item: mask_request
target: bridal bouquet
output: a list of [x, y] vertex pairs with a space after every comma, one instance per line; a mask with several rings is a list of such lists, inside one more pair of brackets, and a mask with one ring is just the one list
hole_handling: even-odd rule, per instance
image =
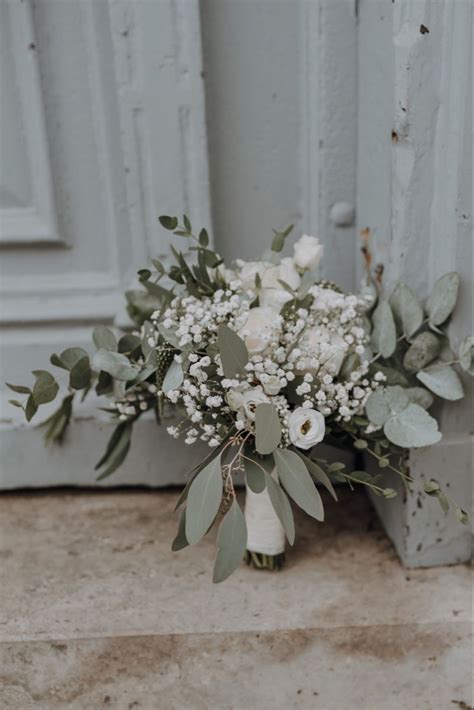
[[[67, 372], [68, 388], [60, 406], [45, 423], [47, 440], [62, 441], [72, 414], [73, 399], [81, 392], [83, 397], [92, 389], [112, 399], [108, 410], [118, 423], [96, 468], [104, 479], [124, 461], [129, 449], [133, 427], [138, 418], [152, 409], [159, 424], [165, 407], [171, 407], [177, 418], [167, 432], [188, 445], [206, 441], [210, 454], [194, 469], [177, 503], [180, 513], [174, 551], [196, 543], [218, 522], [214, 582], [225, 580], [244, 559], [258, 568], [278, 569], [284, 560], [285, 538], [293, 545], [295, 529], [290, 500], [319, 522], [324, 520], [323, 504], [316, 483], [323, 485], [336, 500], [335, 482], [364, 486], [387, 499], [396, 495], [394, 490], [380, 485], [380, 476], [363, 470], [348, 470], [345, 464], [317, 457], [320, 442], [357, 450], [403, 479], [409, 489], [416, 484], [404, 464], [408, 448], [434, 445], [441, 437], [436, 420], [428, 413], [435, 396], [454, 401], [464, 396], [461, 380], [453, 365], [470, 372], [474, 338], [467, 338], [453, 354], [443, 328], [455, 306], [460, 278], [452, 272], [439, 279], [424, 307], [406, 284], [400, 282], [387, 300], [383, 293], [380, 274], [372, 278], [369, 249], [365, 246], [366, 276], [359, 295], [346, 295], [334, 284], [319, 280], [315, 274], [324, 250], [316, 237], [304, 235], [295, 243], [293, 257], [280, 257], [291, 228], [274, 232], [271, 248], [259, 262], [238, 261], [229, 269], [210, 247], [206, 229], [195, 236], [189, 218], [160, 217], [161, 225], [186, 242], [186, 253], [171, 248], [175, 263], [168, 267], [153, 259], [153, 268], [138, 271], [143, 290], [127, 292], [129, 312], [137, 327], [118, 338], [109, 328], [100, 325], [91, 335], [97, 351], [91, 356], [83, 348], [70, 348], [51, 357], [52, 365]], [[26, 395], [26, 401], [11, 400], [12, 405], [23, 408], [29, 422], [41, 405], [54, 400], [60, 388], [53, 373], [37, 369], [33, 387], [8, 385], [15, 392]], [[425, 484], [425, 493], [436, 497], [446, 511], [452, 503], [435, 480]], [[245, 512], [241, 511], [234, 484], [245, 483]], [[467, 513], [453, 503], [459, 522], [467, 523]]]

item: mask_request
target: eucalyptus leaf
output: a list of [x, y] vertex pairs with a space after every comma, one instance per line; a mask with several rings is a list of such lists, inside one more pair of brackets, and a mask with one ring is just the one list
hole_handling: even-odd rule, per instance
[[9, 404], [17, 408], [23, 408], [23, 406], [21, 402], [17, 400], [11, 399], [7, 401]]
[[36, 413], [38, 409], [38, 405], [36, 404], [34, 399], [33, 394], [30, 394], [27, 400], [25, 408], [25, 414], [27, 421], [30, 421]]
[[200, 246], [203, 247], [207, 247], [209, 243], [209, 237], [207, 231], [203, 227], [200, 232], [198, 237]]
[[9, 389], [18, 394], [29, 394], [31, 393], [31, 389], [29, 387], [7, 383], [5, 383]]
[[195, 544], [204, 536], [212, 524], [219, 510], [223, 491], [223, 482], [221, 468], [221, 456], [217, 455], [206, 467], [202, 469], [192, 482], [187, 494], [186, 537], [190, 544]]
[[113, 332], [108, 328], [101, 325], [94, 328], [92, 336], [95, 345], [97, 349], [102, 349], [116, 352], [118, 348], [117, 340]]
[[109, 373], [114, 378], [121, 381], [127, 381], [132, 380], [137, 376], [140, 371], [139, 366], [131, 363], [125, 355], [101, 349], [94, 354], [92, 363], [94, 368], [99, 371], [102, 370]]
[[277, 410], [273, 404], [269, 403], [262, 403], [257, 406], [255, 413], [256, 449], [260, 454], [265, 455], [272, 453], [276, 449], [280, 442], [281, 438], [281, 425]]
[[289, 543], [293, 545], [295, 537], [295, 529], [293, 513], [287, 496], [280, 486], [273, 478], [270, 474], [266, 472], [265, 475], [267, 490], [273, 507], [277, 515], [284, 530]]
[[173, 360], [173, 361], [167, 371], [163, 381], [161, 389], [165, 392], [178, 389], [182, 383], [184, 378], [183, 370], [181, 364]]
[[186, 538], [185, 530], [186, 520], [186, 508], [183, 508], [180, 512], [178, 526], [178, 530], [177, 534], [172, 543], [171, 551], [175, 552], [190, 546]]
[[78, 361], [85, 356], [89, 356], [88, 355], [87, 351], [82, 348], [78, 347], [73, 347], [65, 349], [60, 355], [59, 358], [61, 362], [64, 369], [71, 370]]
[[38, 405], [44, 404], [53, 401], [59, 390], [59, 386], [54, 377], [49, 372], [42, 370], [37, 370], [32, 372], [36, 379], [36, 381], [33, 387], [32, 394], [35, 404]]
[[438, 279], [434, 285], [430, 298], [428, 300], [426, 307], [429, 317], [430, 324], [436, 326], [440, 325], [445, 322], [452, 312], [456, 304], [460, 281], [459, 275], [455, 272], [450, 272]]
[[92, 373], [90, 367], [89, 355], [86, 355], [76, 362], [70, 372], [70, 376], [69, 383], [70, 387], [76, 390], [80, 390], [84, 389], [90, 385]]
[[376, 352], [381, 354], [385, 358], [391, 357], [396, 347], [396, 329], [392, 311], [387, 301], [380, 301], [372, 315], [373, 328], [371, 336], [373, 346]]
[[166, 229], [169, 230], [173, 230], [177, 228], [178, 222], [177, 218], [164, 215], [163, 215], [159, 217], [159, 221], [162, 226]]
[[406, 352], [404, 357], [403, 364], [404, 368], [409, 372], [415, 373], [422, 369], [436, 358], [441, 349], [441, 343], [438, 337], [427, 330], [415, 337], [409, 348]]
[[441, 364], [433, 366], [428, 370], [423, 370], [417, 373], [416, 377], [430, 390], [435, 394], [447, 400], [453, 401], [461, 399], [464, 395], [462, 383], [455, 370], [448, 365]]
[[312, 477], [326, 488], [336, 502], [338, 499], [336, 493], [331, 481], [327, 475], [321, 467], [314, 461], [300, 452], [298, 451], [298, 455], [302, 458], [305, 464], [307, 469]]
[[217, 583], [221, 582], [228, 578], [238, 567], [241, 563], [246, 550], [247, 538], [247, 528], [244, 516], [235, 497], [231, 506], [221, 522], [219, 528], [217, 538], [217, 543], [218, 551], [213, 573], [213, 581]]
[[415, 333], [421, 325], [423, 320], [423, 310], [414, 292], [403, 282], [399, 282], [396, 286], [389, 300], [395, 319], [396, 323], [399, 328], [401, 333], [408, 337]]
[[138, 350], [141, 346], [141, 339], [136, 335], [131, 334], [127, 333], [120, 338], [118, 342], [118, 351], [123, 354], [126, 353], [133, 353]]
[[384, 432], [387, 439], [398, 446], [405, 448], [412, 448], [426, 446], [437, 443], [441, 438], [441, 434], [438, 429], [437, 421], [427, 413], [425, 409], [416, 404], [409, 404], [406, 409], [388, 419], [384, 426]]
[[245, 367], [249, 358], [247, 348], [244, 341], [232, 330], [225, 324], [220, 324], [218, 331], [218, 345], [225, 377], [229, 378], [233, 378], [238, 375], [246, 375]]
[[404, 410], [409, 405], [409, 398], [406, 392], [402, 387], [396, 385], [375, 390], [368, 398], [366, 404], [366, 412], [370, 421], [377, 426], [383, 426], [389, 417]]
[[247, 456], [244, 460], [245, 477], [248, 488], [255, 493], [260, 493], [264, 490], [266, 485], [265, 480], [265, 469], [257, 461]]
[[105, 464], [106, 466], [97, 478], [97, 481], [103, 480], [114, 472], [124, 461], [129, 451], [132, 429], [132, 422], [124, 422], [123, 426], [119, 425], [114, 432], [109, 442], [106, 453], [99, 463], [95, 467], [96, 469]]
[[432, 405], [434, 401], [434, 397], [429, 391], [422, 387], [412, 387], [405, 390], [410, 402], [417, 404], [425, 409], [429, 409]]
[[302, 459], [295, 453], [286, 449], [277, 448], [273, 454], [279, 477], [282, 484], [287, 492], [297, 504], [301, 508], [310, 515], [320, 521], [324, 521], [324, 511], [320, 495]]
[[474, 357], [474, 336], [468, 336], [462, 341], [460, 345], [458, 354], [461, 368], [465, 371], [474, 374], [474, 372], [472, 369], [472, 365]]

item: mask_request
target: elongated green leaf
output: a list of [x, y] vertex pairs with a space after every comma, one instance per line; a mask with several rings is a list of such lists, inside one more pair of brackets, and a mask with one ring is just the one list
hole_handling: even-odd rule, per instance
[[102, 325], [101, 325], [94, 328], [92, 336], [95, 345], [97, 349], [102, 349], [110, 351], [116, 352], [118, 348], [117, 340], [113, 332], [108, 328]]
[[29, 387], [7, 383], [5, 383], [9, 389], [16, 393], [21, 394], [29, 394], [31, 393], [31, 389]]
[[426, 331], [416, 336], [411, 345], [404, 356], [403, 365], [407, 371], [415, 373], [422, 369], [433, 360], [437, 357], [441, 349], [441, 343], [438, 337], [433, 333]]
[[54, 399], [59, 390], [59, 386], [54, 377], [49, 372], [42, 370], [37, 370], [32, 372], [36, 379], [36, 381], [33, 387], [32, 394], [35, 404], [39, 405], [47, 403]]
[[373, 328], [371, 337], [373, 346], [376, 352], [381, 354], [384, 358], [390, 357], [396, 349], [396, 329], [392, 311], [387, 301], [380, 301], [373, 313], [372, 318], [373, 324]]
[[293, 545], [295, 537], [295, 530], [294, 519], [290, 503], [285, 493], [278, 483], [274, 480], [270, 474], [265, 472], [266, 485], [271, 502], [276, 513], [284, 530], [290, 545]]
[[402, 333], [408, 337], [415, 333], [421, 325], [423, 320], [423, 310], [414, 292], [403, 282], [399, 282], [396, 286], [389, 300], [395, 319], [397, 325]]
[[[125, 422], [123, 428], [116, 427], [119, 431], [118, 435], [114, 440], [114, 445], [109, 451], [103, 463], [107, 464], [105, 469], [99, 475], [96, 480], [101, 481], [113, 473], [124, 461], [129, 451], [132, 431], [132, 422]], [[100, 466], [97, 463], [96, 469]]]
[[34, 399], [33, 394], [30, 394], [27, 400], [27, 402], [25, 408], [25, 414], [27, 421], [30, 421], [32, 418], [36, 413], [38, 409], [38, 407]]
[[185, 547], [190, 546], [186, 538], [185, 528], [186, 524], [186, 508], [183, 508], [180, 513], [179, 517], [178, 530], [177, 534], [173, 541], [171, 549], [175, 552], [185, 548]]
[[320, 495], [302, 459], [295, 453], [286, 449], [277, 448], [273, 454], [280, 480], [287, 492], [298, 505], [306, 512], [313, 517], [320, 521], [324, 521], [324, 511]]
[[218, 512], [222, 498], [223, 486], [221, 467], [221, 456], [219, 455], [210, 462], [206, 467], [202, 469], [193, 481], [189, 489], [187, 499], [186, 532], [186, 537], [190, 544], [196, 544], [207, 531], [213, 522]]
[[125, 355], [100, 349], [93, 355], [93, 367], [97, 370], [102, 370], [109, 373], [114, 378], [121, 381], [126, 381], [134, 379], [138, 374], [140, 370], [139, 366], [132, 364]]
[[233, 378], [237, 375], [246, 375], [245, 367], [248, 362], [248, 352], [244, 341], [232, 330], [226, 324], [220, 324], [218, 332], [218, 345], [225, 377], [229, 378]]
[[251, 458], [246, 454], [248, 458], [244, 459], [245, 478], [248, 486], [254, 493], [260, 493], [264, 490], [266, 485], [265, 480], [265, 470], [263, 467], [262, 463], [258, 462]]
[[319, 482], [326, 488], [336, 502], [338, 499], [335, 490], [331, 481], [327, 475], [324, 471], [316, 462], [302, 454], [301, 452], [297, 451], [298, 455], [302, 458], [312, 478]]
[[161, 389], [165, 392], [178, 389], [182, 383], [184, 378], [183, 370], [181, 364], [175, 361], [173, 361], [168, 369], [164, 378], [163, 383]]
[[281, 425], [276, 408], [270, 403], [262, 403], [257, 406], [255, 413], [256, 445], [256, 449], [260, 454], [265, 455], [272, 453], [280, 443], [281, 437]]
[[453, 401], [461, 399], [464, 395], [462, 383], [456, 372], [448, 365], [440, 364], [432, 367], [432, 369], [418, 372], [416, 376], [425, 386], [435, 394], [445, 399]]
[[441, 438], [441, 434], [438, 429], [437, 421], [427, 413], [425, 409], [415, 404], [409, 404], [405, 410], [388, 419], [384, 426], [384, 432], [388, 440], [399, 446], [405, 448], [419, 447], [431, 445], [438, 442]]
[[86, 355], [78, 361], [76, 363], [71, 370], [69, 383], [71, 388], [78, 390], [88, 387], [91, 381], [92, 371], [91, 373], [89, 357]]
[[426, 306], [431, 325], [438, 326], [445, 322], [454, 309], [457, 300], [460, 281], [459, 275], [455, 272], [450, 272], [438, 279], [434, 285], [431, 295]]
[[237, 500], [234, 498], [232, 505], [224, 517], [219, 527], [217, 538], [218, 551], [213, 573], [213, 580], [215, 584], [224, 581], [235, 571], [242, 561], [246, 549], [247, 539], [247, 529], [245, 519]]

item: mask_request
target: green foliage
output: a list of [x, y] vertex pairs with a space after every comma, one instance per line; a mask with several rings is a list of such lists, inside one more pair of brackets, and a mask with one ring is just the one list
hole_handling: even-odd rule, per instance
[[102, 469], [96, 481], [101, 481], [110, 475], [122, 464], [126, 457], [130, 447], [133, 424], [131, 420], [126, 422], [121, 422], [114, 430], [109, 440], [105, 453], [96, 465], [94, 470]]
[[372, 315], [373, 328], [372, 333], [372, 344], [376, 352], [381, 354], [384, 358], [388, 358], [394, 353], [396, 346], [396, 330], [394, 318], [389, 304], [385, 301], [380, 301]]
[[117, 340], [113, 332], [108, 328], [104, 326], [98, 326], [94, 328], [92, 336], [95, 345], [97, 349], [102, 349], [111, 351], [116, 352], [118, 349], [118, 345]]
[[423, 319], [423, 310], [414, 292], [403, 282], [399, 282], [395, 288], [389, 300], [397, 326], [400, 332], [408, 338], [412, 336], [421, 326]]
[[183, 508], [180, 512], [179, 518], [178, 529], [177, 534], [172, 543], [172, 551], [175, 552], [190, 546], [186, 538], [185, 528], [186, 526], [186, 508]]
[[273, 230], [274, 237], [272, 241], [271, 250], [274, 252], [281, 252], [284, 246], [286, 238], [291, 232], [295, 226], [292, 224], [282, 231]]
[[51, 402], [56, 396], [59, 390], [59, 386], [54, 377], [49, 372], [42, 370], [35, 370], [32, 374], [34, 375], [36, 380], [32, 392], [33, 399], [36, 406]]
[[280, 486], [267, 471], [265, 475], [267, 490], [273, 507], [285, 532], [287, 538], [290, 545], [293, 545], [295, 537], [295, 529], [293, 513], [287, 496]]
[[426, 331], [417, 335], [404, 355], [403, 365], [406, 370], [411, 373], [415, 373], [422, 369], [428, 364], [434, 360], [441, 350], [441, 343], [438, 337], [433, 333]]
[[390, 441], [398, 446], [405, 448], [419, 447], [431, 445], [438, 442], [441, 438], [441, 434], [438, 429], [437, 421], [427, 413], [425, 409], [416, 404], [411, 403], [401, 412], [389, 418], [384, 426], [384, 433]]
[[274, 458], [278, 473], [279, 478], [286, 491], [291, 497], [306, 513], [320, 521], [324, 521], [324, 511], [320, 495], [311, 478], [302, 459], [295, 453], [286, 449], [277, 448], [273, 453]]
[[461, 367], [464, 371], [468, 372], [472, 375], [474, 371], [472, 367], [474, 356], [474, 336], [467, 336], [461, 343], [459, 347], [459, 360]]
[[[266, 485], [265, 476], [265, 471], [269, 469], [263, 466], [264, 457], [260, 457], [260, 461], [250, 457], [250, 452], [246, 452], [246, 457], [244, 461], [245, 478], [248, 486], [254, 493], [260, 493], [264, 490]], [[267, 458], [271, 460], [271, 457]]]
[[308, 457], [302, 454], [301, 451], [296, 451], [296, 452], [304, 462], [307, 469], [313, 479], [322, 484], [331, 495], [336, 502], [338, 499], [334, 487], [329, 477], [319, 465], [314, 461]]
[[218, 345], [225, 377], [229, 378], [233, 378], [238, 375], [246, 375], [245, 367], [248, 362], [249, 356], [245, 342], [232, 330], [226, 324], [220, 324], [218, 332]]
[[235, 496], [230, 508], [225, 515], [219, 527], [217, 538], [217, 543], [218, 551], [213, 574], [213, 581], [217, 583], [221, 582], [228, 578], [237, 568], [243, 559], [245, 553], [247, 541], [247, 529], [245, 519]]
[[100, 349], [95, 354], [92, 361], [94, 369], [104, 371], [111, 375], [114, 379], [121, 381], [129, 381], [134, 379], [138, 374], [140, 370], [139, 366], [132, 364], [126, 356], [120, 353]]
[[431, 326], [438, 326], [444, 323], [451, 314], [456, 304], [460, 281], [459, 275], [455, 272], [450, 272], [441, 277], [434, 285], [431, 295], [426, 304], [426, 309], [429, 316], [429, 322]]
[[257, 406], [255, 414], [256, 448], [257, 452], [263, 455], [271, 454], [276, 449], [280, 442], [281, 438], [281, 425], [277, 410], [273, 404], [269, 403], [262, 403]]
[[159, 217], [159, 221], [160, 223], [165, 229], [170, 230], [175, 230], [178, 224], [178, 221], [176, 217], [172, 217], [163, 215]]
[[186, 533], [186, 538], [190, 544], [195, 544], [204, 536], [212, 524], [218, 512], [221, 502], [223, 490], [223, 485], [221, 469], [221, 458], [220, 454], [202, 469], [193, 481], [189, 489], [187, 496]]
[[181, 364], [173, 360], [170, 365], [168, 369], [161, 385], [161, 389], [165, 392], [172, 390], [178, 389], [182, 383], [184, 378], [183, 370]]
[[462, 383], [458, 375], [452, 367], [440, 363], [433, 366], [428, 370], [423, 370], [417, 373], [416, 377], [430, 390], [438, 396], [447, 400], [453, 401], [461, 399], [464, 394]]

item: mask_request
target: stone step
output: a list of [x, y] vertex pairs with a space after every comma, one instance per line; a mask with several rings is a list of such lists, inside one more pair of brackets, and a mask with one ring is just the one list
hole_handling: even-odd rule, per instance
[[302, 708], [375, 710], [472, 707], [469, 667], [471, 660], [471, 573], [467, 566], [405, 571], [401, 566], [364, 495], [343, 493], [340, 505], [325, 498], [327, 521], [322, 525], [304, 516], [297, 515], [297, 539], [282, 573], [261, 572], [242, 566], [227, 582], [214, 586], [211, 581], [214, 546], [212, 535], [195, 548], [173, 553], [169, 549], [177, 521], [171, 512], [177, 495], [174, 491], [125, 490], [102, 492], [7, 493], [0, 497], [2, 578], [0, 629], [3, 682], [0, 698], [1, 708], [211, 708]]

